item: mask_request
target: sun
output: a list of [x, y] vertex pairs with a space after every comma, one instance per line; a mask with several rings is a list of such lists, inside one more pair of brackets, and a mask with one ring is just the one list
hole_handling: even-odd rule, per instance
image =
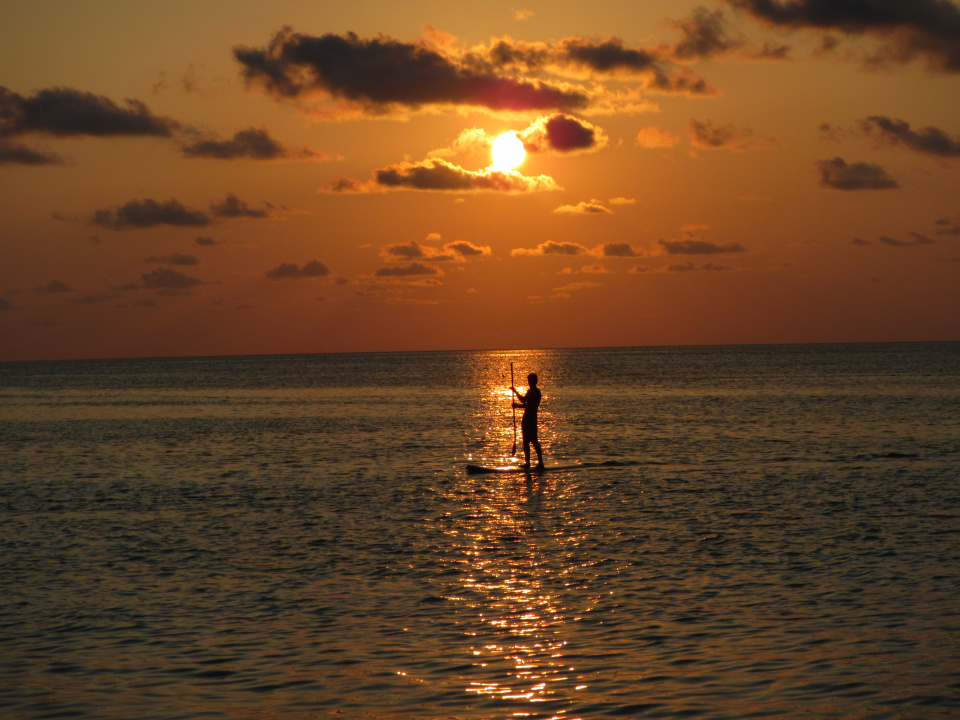
[[526, 154], [523, 142], [517, 136], [514, 132], [504, 132], [493, 141], [491, 150], [493, 162], [491, 168], [498, 171], [508, 172], [513, 170], [523, 162]]

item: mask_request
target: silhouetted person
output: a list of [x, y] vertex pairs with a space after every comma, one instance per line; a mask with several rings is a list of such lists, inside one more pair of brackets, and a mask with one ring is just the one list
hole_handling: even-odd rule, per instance
[[525, 467], [530, 467], [530, 449], [531, 443], [536, 451], [538, 462], [536, 468], [543, 469], [542, 452], [538, 437], [538, 410], [542, 396], [540, 390], [537, 386], [539, 377], [533, 372], [528, 376], [529, 389], [526, 395], [521, 395], [515, 387], [510, 387], [520, 401], [512, 405], [524, 410], [521, 422], [522, 438], [525, 457]]

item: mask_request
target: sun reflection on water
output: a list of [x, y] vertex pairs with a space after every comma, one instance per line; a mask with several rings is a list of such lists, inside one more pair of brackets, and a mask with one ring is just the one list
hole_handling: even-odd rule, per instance
[[[480, 522], [486, 532], [475, 532], [466, 551], [471, 559], [471, 574], [463, 579], [464, 595], [475, 599], [468, 604], [480, 626], [477, 635], [478, 644], [472, 648], [477, 669], [483, 670], [492, 666], [499, 668], [501, 676], [495, 680], [471, 681], [466, 691], [479, 695], [512, 702], [543, 703], [555, 697], [555, 684], [567, 681], [571, 669], [563, 660], [563, 650], [567, 643], [563, 638], [564, 617], [557, 594], [548, 587], [550, 571], [543, 561], [544, 549], [531, 539], [521, 521], [512, 513], [486, 505]], [[504, 484], [504, 494], [517, 493], [518, 482]], [[516, 717], [531, 716], [531, 713], [513, 712]], [[562, 712], [542, 717], [563, 717]], [[527, 516], [527, 522], [535, 522], [534, 518]]]
[[[473, 672], [464, 678], [466, 692], [476, 696], [479, 708], [494, 708], [505, 717], [575, 720], [567, 713], [574, 694], [587, 688], [565, 655], [571, 628], [579, 613], [564, 608], [566, 562], [573, 560], [578, 539], [577, 527], [565, 519], [556, 476], [494, 475], [465, 478], [459, 491], [466, 494], [468, 509], [453, 534], [452, 556], [462, 569], [458, 586], [451, 589], [468, 639]], [[544, 379], [544, 399], [540, 416], [540, 438], [548, 458], [553, 439], [548, 365], [556, 361], [542, 353], [527, 353], [520, 356], [502, 355], [477, 368], [478, 409], [472, 423], [477, 432], [475, 452], [467, 462], [488, 465], [519, 465], [522, 455], [519, 409], [516, 414], [516, 456], [510, 453], [514, 442], [509, 362], [515, 360], [515, 386], [524, 393], [528, 372], [539, 372]]]

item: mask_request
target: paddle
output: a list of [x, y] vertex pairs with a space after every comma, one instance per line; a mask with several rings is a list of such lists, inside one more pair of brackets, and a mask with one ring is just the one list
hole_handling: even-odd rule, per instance
[[513, 362], [510, 363], [511, 371], [511, 402], [513, 414], [513, 446], [511, 455], [516, 455], [517, 449], [516, 417], [516, 408], [514, 396], [515, 393], [514, 368]]

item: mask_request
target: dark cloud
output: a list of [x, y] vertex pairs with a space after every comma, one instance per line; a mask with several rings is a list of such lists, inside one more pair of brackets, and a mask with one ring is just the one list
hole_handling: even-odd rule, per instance
[[791, 45], [770, 42], [766, 41], [759, 49], [753, 50], [749, 53], [749, 57], [755, 60], [782, 61], [790, 59], [791, 53], [793, 49]]
[[219, 243], [211, 237], [207, 236], [197, 236], [195, 239], [195, 245], [206, 247], [213, 246]]
[[541, 256], [550, 255], [573, 256], [587, 254], [588, 252], [587, 248], [578, 244], [566, 242], [547, 241], [539, 244], [535, 249], [519, 248], [511, 250], [511, 255], [518, 256], [528, 255]]
[[0, 312], [12, 310], [12, 305], [8, 300], [4, 298], [0, 298]]
[[337, 178], [326, 190], [330, 192], [377, 192], [393, 190], [447, 191], [456, 192], [482, 192], [486, 191], [518, 193], [554, 190], [560, 189], [553, 179], [545, 175], [535, 176], [525, 176], [517, 172], [504, 172], [488, 169], [477, 171], [470, 171], [440, 158], [435, 158], [416, 163], [405, 162], [392, 165], [374, 171], [373, 179], [365, 183], [355, 179]]
[[532, 110], [577, 108], [586, 106], [588, 98], [581, 92], [559, 88], [541, 81], [502, 76], [491, 69], [469, 67], [421, 42], [407, 43], [383, 36], [371, 39], [360, 38], [357, 34], [310, 36], [285, 28], [275, 34], [266, 48], [236, 47], [234, 52], [247, 83], [261, 85], [275, 97], [296, 98], [317, 92], [361, 105], [368, 113], [384, 114], [394, 107], [417, 108], [432, 105], [463, 105], [499, 110]]
[[266, 276], [271, 279], [277, 280], [292, 279], [300, 279], [326, 277], [330, 275], [330, 270], [325, 264], [316, 260], [307, 262], [301, 267], [293, 263], [283, 263], [277, 267], [267, 271]]
[[838, 31], [851, 36], [867, 35], [882, 40], [883, 46], [875, 60], [906, 63], [918, 57], [924, 57], [933, 68], [952, 73], [960, 72], [960, 7], [946, 0], [794, 0], [785, 3], [779, 0], [726, 0], [731, 4], [770, 24], [791, 29], [809, 29], [824, 32]]
[[327, 188], [323, 188], [320, 190], [335, 193], [360, 193], [377, 191], [372, 181], [368, 183], [354, 178], [338, 177], [330, 183]]
[[382, 254], [385, 259], [391, 259], [408, 261], [415, 260], [429, 260], [434, 262], [455, 261], [463, 261], [470, 257], [477, 257], [490, 254], [491, 250], [489, 246], [479, 246], [467, 241], [459, 241], [445, 244], [440, 247], [424, 245], [416, 241], [411, 241], [407, 243], [384, 246]]
[[11, 136], [32, 133], [43, 133], [56, 136], [153, 136], [170, 137], [179, 130], [180, 124], [171, 119], [153, 115], [143, 102], [130, 99], [125, 101], [125, 107], [121, 107], [108, 98], [68, 88], [55, 88], [42, 90], [29, 97], [22, 96], [4, 87], [0, 87], [0, 136]]
[[948, 217], [935, 220], [935, 225], [937, 228], [936, 235], [947, 236], [960, 235], [960, 220], [953, 220]]
[[392, 266], [380, 268], [373, 274], [378, 277], [404, 277], [427, 276], [433, 276], [442, 274], [438, 268], [427, 265], [418, 262], [414, 262], [404, 266]]
[[490, 246], [484, 246], [476, 245], [467, 241], [456, 241], [454, 242], [445, 244], [443, 247], [457, 253], [464, 258], [471, 257], [478, 257], [492, 254]]
[[610, 242], [599, 245], [594, 252], [602, 257], [637, 257], [641, 255], [628, 243], [624, 242]]
[[167, 290], [184, 290], [204, 283], [198, 278], [188, 276], [178, 271], [167, 268], [161, 268], [141, 275], [143, 286], [148, 289]]
[[[276, 98], [298, 98], [319, 94], [335, 101], [326, 108], [316, 108], [317, 113], [333, 116], [359, 111], [375, 115], [434, 106], [460, 106], [513, 111], [548, 110], [569, 111], [591, 107], [639, 109], [648, 105], [634, 92], [611, 91], [598, 80], [604, 76], [635, 83], [640, 91], [692, 95], [714, 95], [716, 90], [688, 68], [674, 63], [671, 49], [629, 48], [618, 37], [600, 41], [573, 36], [551, 44], [519, 42], [508, 37], [493, 40], [488, 46], [475, 46], [466, 52], [456, 49], [454, 38], [427, 27], [427, 39], [408, 43], [384, 36], [366, 40], [354, 34], [311, 36], [284, 29], [276, 33], [266, 48], [237, 47], [233, 50], [248, 84], [260, 86]], [[689, 26], [691, 37], [680, 52], [693, 52], [695, 34], [702, 50], [710, 42], [715, 47], [724, 43], [716, 31], [708, 40], [708, 28]], [[590, 81], [589, 87], [571, 82], [571, 78]], [[710, 23], [708, 16], [698, 19], [701, 25]]]
[[821, 174], [820, 186], [843, 190], [886, 189], [894, 189], [899, 188], [899, 184], [887, 174], [885, 170], [878, 165], [863, 162], [847, 163], [839, 156], [831, 160], [822, 160], [815, 163]]
[[917, 130], [912, 129], [909, 123], [903, 120], [879, 116], [872, 116], [859, 121], [858, 125], [862, 131], [885, 142], [895, 145], [903, 145], [915, 151], [943, 158], [960, 157], [960, 138], [953, 138], [944, 131], [935, 127], [928, 127]]
[[237, 196], [232, 193], [228, 193], [224, 200], [217, 202], [212, 202], [210, 206], [212, 214], [217, 217], [230, 218], [246, 218], [261, 219], [270, 217], [270, 212], [266, 209], [251, 208], [245, 201], [240, 200]]
[[204, 226], [212, 222], [204, 212], [186, 208], [181, 202], [172, 199], [160, 203], [150, 198], [138, 201], [132, 201], [113, 209], [102, 209], [95, 212], [91, 222], [102, 227], [118, 230], [132, 228], [148, 228], [162, 225], [179, 226]]
[[74, 290], [59, 280], [51, 280], [49, 283], [33, 288], [34, 292], [48, 294], [52, 294], [68, 292], [72, 292]]
[[745, 248], [738, 243], [731, 243], [724, 245], [719, 245], [711, 242], [693, 238], [668, 241], [663, 239], [657, 241], [663, 247], [667, 254], [680, 255], [701, 255], [746, 252]]
[[881, 236], [878, 241], [886, 245], [894, 247], [908, 247], [934, 244], [932, 239], [919, 233], [914, 232], [910, 232], [911, 239], [907, 240], [902, 240], [886, 236]]
[[183, 153], [189, 157], [199, 157], [229, 160], [243, 158], [266, 160], [278, 159], [286, 157], [286, 151], [281, 144], [269, 136], [268, 132], [263, 129], [251, 128], [239, 131], [230, 140], [212, 139], [200, 139], [183, 145]]
[[210, 138], [197, 138], [183, 144], [183, 152], [186, 157], [231, 160], [241, 159], [264, 160], [313, 159], [318, 160], [327, 159], [326, 154], [307, 149], [291, 151], [270, 136], [266, 129], [251, 128], [236, 132], [232, 139]]
[[[718, 92], [702, 78], [686, 67], [677, 64], [739, 51], [742, 56], [749, 58], [780, 57], [790, 49], [769, 45], [760, 50], [746, 51], [743, 38], [732, 30], [723, 11], [697, 7], [684, 19], [667, 21], [682, 34], [681, 40], [674, 45], [662, 43], [653, 48], [635, 48], [626, 46], [620, 38], [612, 37], [602, 41], [575, 36], [566, 38], [553, 44], [524, 42], [507, 37], [494, 40], [488, 48], [471, 50], [467, 61], [482, 62], [491, 67], [540, 73], [548, 72], [561, 76], [608, 76], [620, 80], [640, 80], [645, 91], [653, 93], [673, 93], [689, 95], [714, 95]], [[591, 95], [591, 101], [596, 102], [604, 95]]]
[[856, 237], [851, 240], [850, 244], [856, 246], [867, 246], [871, 244], [870, 241], [864, 239], [859, 237]]
[[31, 148], [23, 144], [0, 141], [0, 165], [7, 164], [34, 165], [47, 165], [64, 164], [64, 160], [56, 154]]
[[533, 153], [552, 151], [563, 153], [594, 150], [607, 145], [607, 139], [601, 128], [575, 117], [561, 113], [555, 113], [551, 115], [538, 118], [529, 126], [517, 135], [522, 141], [526, 150]]
[[385, 257], [403, 260], [408, 260], [428, 258], [435, 261], [451, 260], [454, 257], [448, 253], [444, 253], [441, 249], [423, 245], [413, 240], [407, 243], [397, 244], [385, 246], [382, 253]]
[[551, 55], [551, 63], [561, 66], [574, 66], [594, 73], [616, 75], [640, 75], [646, 77], [646, 90], [695, 95], [709, 95], [717, 93], [704, 79], [684, 68], [676, 69], [658, 51], [626, 47], [618, 37], [599, 42], [578, 37], [571, 37], [561, 41]]
[[741, 39], [731, 37], [728, 23], [722, 10], [710, 10], [704, 7], [696, 7], [689, 17], [679, 20], [671, 21], [672, 25], [682, 32], [684, 37], [674, 48], [673, 54], [680, 60], [693, 60], [723, 54], [744, 44]]
[[710, 121], [703, 121], [691, 120], [688, 127], [691, 143], [696, 147], [703, 149], [725, 149], [735, 151], [746, 151], [773, 145], [772, 141], [754, 137], [752, 129], [748, 128], [738, 128], [732, 125], [716, 126]]
[[149, 264], [155, 263], [180, 266], [193, 266], [199, 264], [199, 260], [196, 256], [176, 253], [170, 255], [157, 257], [153, 256], [146, 258], [145, 262]]

